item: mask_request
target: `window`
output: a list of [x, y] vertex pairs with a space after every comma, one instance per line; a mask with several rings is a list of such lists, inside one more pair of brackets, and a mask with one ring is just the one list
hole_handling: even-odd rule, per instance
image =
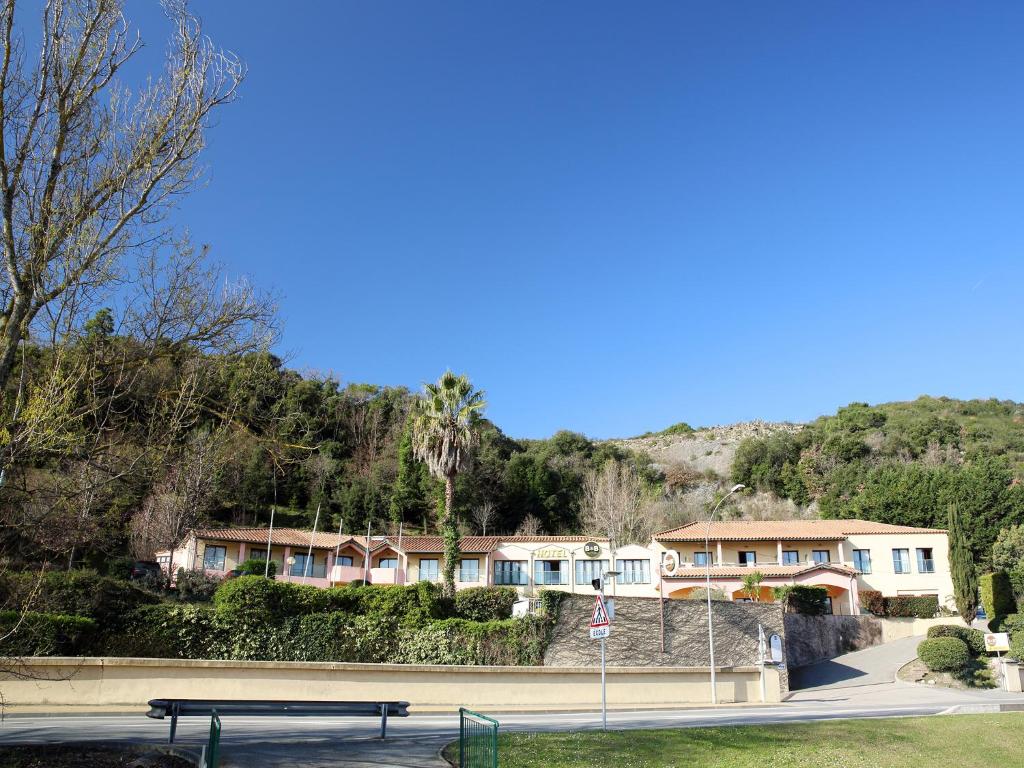
[[799, 551], [795, 550], [784, 550], [783, 553], [782, 564], [787, 565], [795, 565], [800, 563], [799, 555]]
[[812, 556], [813, 562], [818, 563], [830, 563], [830, 554], [829, 550], [812, 550]]
[[294, 562], [290, 570], [290, 575], [295, 576], [312, 576], [315, 560], [315, 556], [311, 556], [306, 553], [298, 553], [294, 555]]
[[833, 601], [831, 597], [825, 596], [825, 614], [829, 615], [833, 615], [834, 611]]
[[568, 560], [538, 560], [534, 562], [535, 572], [535, 584], [540, 585], [564, 585], [568, 583]]
[[264, 549], [251, 549], [246, 559], [255, 560], [265, 561], [267, 557], [267, 551]]
[[223, 571], [225, 567], [226, 547], [222, 546], [207, 546], [204, 555], [204, 564], [203, 566], [205, 570], [214, 570]]
[[458, 578], [459, 582], [479, 582], [479, 559], [461, 559]]
[[871, 567], [871, 559], [869, 550], [859, 549], [853, 549], [853, 560], [855, 569], [864, 574], [869, 574], [872, 572]]
[[337, 565], [346, 566], [354, 566], [354, 560], [352, 556], [339, 556], [336, 563]]
[[918, 573], [934, 573], [934, 567], [933, 552], [932, 548], [920, 548], [916, 549], [917, 557]]
[[398, 567], [398, 558], [381, 558], [378, 562], [378, 568], [397, 569]]
[[423, 559], [421, 558], [419, 562], [419, 581], [428, 581], [435, 582], [438, 580], [439, 568], [439, 561], [436, 559]]
[[602, 577], [603, 573], [607, 572], [609, 561], [605, 559], [598, 560], [577, 560], [575, 564], [575, 583], [578, 585], [590, 585], [593, 580]]
[[621, 574], [616, 579], [623, 584], [646, 584], [650, 583], [650, 559], [628, 559], [626, 560], [616, 560], [616, 570]]
[[739, 551], [739, 564], [745, 566], [752, 566], [756, 565], [756, 551]]
[[170, 560], [170, 555], [162, 555], [156, 557], [156, 562], [164, 566], [169, 566]]
[[694, 552], [694, 557], [693, 561], [695, 565], [700, 566], [708, 566], [710, 557], [710, 552], [704, 551], [699, 552]]
[[528, 584], [528, 574], [527, 561], [494, 561], [494, 583], [497, 585], [511, 585], [515, 586]]
[[909, 553], [909, 549], [892, 549], [894, 573], [899, 574], [906, 574], [911, 572], [910, 566]]

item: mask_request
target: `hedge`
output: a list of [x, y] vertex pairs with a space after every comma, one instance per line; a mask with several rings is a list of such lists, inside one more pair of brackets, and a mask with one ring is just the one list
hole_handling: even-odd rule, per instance
[[967, 645], [963, 640], [953, 637], [939, 637], [922, 641], [918, 646], [918, 655], [922, 661], [930, 670], [940, 672], [955, 672], [965, 669], [970, 662], [971, 656]]
[[985, 643], [985, 634], [980, 630], [960, 625], [946, 624], [929, 627], [927, 634], [928, 639], [944, 637], [953, 637], [959, 639], [965, 643], [972, 654], [976, 656], [986, 652]]
[[826, 613], [826, 605], [827, 592], [826, 588], [806, 585], [790, 585], [771, 589], [775, 600], [783, 603], [785, 612], [798, 613], [808, 615], [822, 615]]
[[1021, 612], [1024, 608], [1024, 569], [1020, 568], [1016, 568], [1008, 572], [1014, 597], [1016, 604], [1016, 611]]
[[1003, 617], [1016, 612], [1016, 602], [1013, 595], [1013, 589], [1009, 575], [1004, 571], [997, 571], [992, 573], [983, 574], [979, 580], [979, 586], [982, 604], [985, 610], [988, 620], [997, 622]]
[[512, 587], [475, 587], [457, 591], [454, 600], [455, 617], [481, 622], [496, 621], [511, 618], [513, 605], [518, 599], [517, 591]]
[[1019, 632], [1010, 636], [1010, 649], [1009, 653], [1010, 657], [1017, 659], [1020, 662], [1024, 662], [1024, 632]]
[[191, 602], [207, 602], [211, 600], [216, 591], [223, 582], [223, 578], [208, 575], [201, 571], [191, 571], [180, 568], [177, 573], [175, 584], [180, 599]]
[[925, 619], [934, 617], [938, 612], [938, 596], [913, 596], [899, 595], [884, 598], [885, 615], [891, 617], [911, 617]]
[[871, 614], [878, 616], [885, 616], [885, 604], [881, 591], [864, 589], [859, 591], [859, 599], [861, 608]]
[[27, 610], [42, 613], [83, 616], [94, 619], [102, 626], [115, 625], [132, 610], [142, 605], [159, 603], [160, 598], [156, 595], [138, 588], [132, 583], [100, 575], [93, 570], [73, 570], [69, 571], [51, 571], [41, 574], [34, 572], [11, 572], [0, 577], [0, 604], [8, 609]]
[[422, 628], [406, 630], [400, 642], [400, 659], [403, 663], [510, 666], [541, 665], [547, 640], [547, 623], [542, 617], [524, 617], [499, 621], [475, 622], [459, 619], [451, 619], [435, 621]]
[[79, 616], [34, 612], [0, 611], [0, 656], [11, 657], [56, 655], [61, 656], [77, 656], [90, 654], [98, 626], [93, 619]]

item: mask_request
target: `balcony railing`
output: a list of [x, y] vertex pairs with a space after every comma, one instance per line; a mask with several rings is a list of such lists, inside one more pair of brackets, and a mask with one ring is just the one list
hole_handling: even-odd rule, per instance
[[296, 563], [289, 568], [289, 575], [293, 577], [326, 578], [326, 564], [313, 564], [303, 567], [303, 565]]
[[538, 586], [545, 585], [567, 585], [568, 581], [567, 574], [559, 572], [545, 572], [537, 574], [539, 578], [535, 578], [535, 582]]

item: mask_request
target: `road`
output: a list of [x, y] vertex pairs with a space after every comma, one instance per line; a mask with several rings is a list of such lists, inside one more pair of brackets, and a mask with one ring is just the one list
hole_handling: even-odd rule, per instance
[[[846, 655], [799, 671], [794, 676], [803, 687], [782, 704], [650, 711], [609, 712], [609, 728], [629, 729], [777, 723], [850, 718], [932, 715], [956, 711], [1024, 710], [1024, 696], [996, 691], [961, 691], [896, 682], [895, 671], [914, 655], [918, 637]], [[436, 757], [439, 750], [458, 735], [458, 720], [456, 715], [416, 714], [408, 718], [390, 718], [386, 742], [377, 739], [379, 723], [373, 718], [258, 718], [232, 717], [223, 719], [222, 750], [225, 767], [254, 768], [301, 765], [316, 768], [437, 768], [448, 765]], [[110, 741], [157, 744], [165, 743], [169, 722], [147, 719], [141, 711], [137, 714], [57, 715], [8, 715], [0, 725], [0, 743], [40, 743]], [[600, 713], [490, 713], [500, 720], [502, 730], [566, 731], [600, 728]], [[179, 722], [177, 743], [196, 751], [208, 735], [208, 720], [183, 718]]]
[[[383, 743], [376, 738], [378, 725], [373, 719], [347, 718], [224, 718], [222, 748], [226, 766], [326, 766], [430, 768], [446, 765], [435, 757], [440, 748], [458, 735], [457, 716], [423, 714], [389, 721], [389, 738]], [[653, 728], [772, 723], [863, 717], [933, 715], [966, 706], [970, 710], [1001, 705], [1024, 709], [1024, 698], [998, 692], [971, 692], [926, 688], [898, 682], [838, 689], [814, 689], [797, 692], [791, 700], [778, 705], [621, 712], [609, 712], [609, 727], [617, 729]], [[139, 715], [9, 715], [0, 726], [0, 742], [37, 743], [111, 741], [159, 744], [165, 741], [169, 724]], [[503, 730], [583, 730], [600, 728], [600, 716], [595, 713], [511, 713], [498, 715]], [[178, 743], [193, 750], [206, 741], [208, 721], [184, 718], [179, 722]]]

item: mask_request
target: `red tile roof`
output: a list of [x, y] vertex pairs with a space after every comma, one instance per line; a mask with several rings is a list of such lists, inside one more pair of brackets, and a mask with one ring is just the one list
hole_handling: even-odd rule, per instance
[[[752, 573], [757, 572], [766, 578], [791, 578], [795, 576], [820, 570], [829, 570], [850, 576], [856, 575], [857, 571], [847, 566], [833, 563], [808, 563], [795, 565], [722, 566], [714, 566], [709, 569], [712, 577], [728, 578], [732, 577], [741, 578]], [[706, 578], [706, 568], [698, 566], [684, 566], [677, 569], [676, 573], [671, 575], [665, 575], [665, 580], [690, 580]]]
[[[247, 528], [225, 528], [221, 529], [211, 528], [196, 529], [194, 533], [198, 538], [206, 540], [219, 540], [262, 545], [266, 546], [270, 532], [269, 528], [245, 527]], [[339, 536], [333, 533], [318, 532], [312, 535], [312, 544], [314, 549], [332, 549], [350, 543], [365, 549], [365, 537], [348, 535]], [[309, 546], [311, 541], [311, 532], [292, 528], [274, 528], [271, 537], [272, 544], [276, 546]], [[377, 541], [372, 548], [376, 549]]]
[[[398, 537], [388, 537], [388, 543], [404, 552], [409, 553], [441, 553], [444, 549], [444, 541], [442, 536], [428, 536], [415, 535], [402, 537], [400, 547]], [[498, 548], [500, 541], [498, 537], [469, 536], [459, 540], [459, 551], [467, 553], [485, 553], [493, 551]]]
[[607, 542], [610, 540], [606, 537], [599, 537], [572, 535], [560, 536], [545, 536], [541, 535], [535, 536], [513, 535], [500, 537], [501, 543], [536, 543], [540, 544], [549, 543], [584, 543], [589, 541], [600, 542]]
[[[858, 519], [824, 520], [731, 521], [717, 521], [711, 524], [710, 539], [716, 540], [752, 541], [757, 540], [839, 540], [851, 535], [862, 534], [900, 534], [945, 533], [946, 530], [894, 525]], [[659, 541], [704, 541], [707, 523], [698, 521], [677, 528], [655, 534], [654, 538]]]

